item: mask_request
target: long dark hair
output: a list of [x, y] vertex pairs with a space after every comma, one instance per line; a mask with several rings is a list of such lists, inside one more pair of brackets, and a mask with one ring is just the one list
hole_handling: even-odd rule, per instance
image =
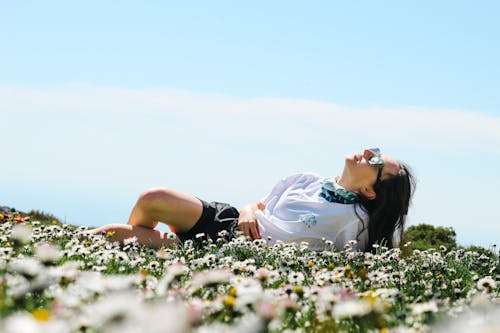
[[386, 246], [390, 248], [394, 247], [393, 238], [396, 228], [399, 232], [398, 239], [403, 240], [404, 228], [406, 217], [412, 196], [414, 192], [416, 184], [415, 179], [408, 166], [399, 161], [401, 168], [399, 174], [381, 181], [373, 187], [376, 194], [376, 199], [370, 200], [360, 194], [355, 205], [355, 212], [364, 225], [364, 222], [357, 211], [360, 207], [364, 212], [368, 214], [368, 226], [365, 226], [358, 236], [366, 229], [368, 229], [368, 241], [364, 250], [372, 252], [374, 243]]

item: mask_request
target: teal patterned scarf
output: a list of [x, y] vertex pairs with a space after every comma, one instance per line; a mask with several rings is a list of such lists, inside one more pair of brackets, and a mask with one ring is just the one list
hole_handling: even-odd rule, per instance
[[347, 190], [338, 184], [335, 178], [327, 178], [323, 180], [322, 189], [319, 195], [327, 200], [327, 201], [336, 203], [347, 204], [354, 204], [357, 200], [357, 194], [353, 192]]

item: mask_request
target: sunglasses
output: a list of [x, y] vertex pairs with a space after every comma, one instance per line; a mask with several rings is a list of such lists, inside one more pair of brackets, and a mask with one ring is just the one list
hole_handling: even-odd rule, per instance
[[366, 161], [370, 164], [377, 166], [378, 170], [377, 178], [374, 186], [376, 186], [381, 182], [382, 170], [384, 165], [384, 161], [381, 156], [380, 149], [378, 148], [371, 148], [367, 150], [369, 150], [375, 154]]

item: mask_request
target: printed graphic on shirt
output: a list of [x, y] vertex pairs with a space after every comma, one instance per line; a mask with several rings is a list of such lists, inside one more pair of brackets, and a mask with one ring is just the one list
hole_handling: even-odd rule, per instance
[[316, 225], [316, 218], [314, 214], [310, 213], [306, 214], [303, 214], [299, 216], [299, 220], [305, 224], [306, 224], [308, 228], [310, 228], [315, 225]]

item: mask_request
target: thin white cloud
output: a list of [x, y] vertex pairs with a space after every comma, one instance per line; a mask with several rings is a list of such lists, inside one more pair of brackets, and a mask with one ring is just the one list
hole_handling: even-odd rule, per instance
[[349, 136], [351, 140], [366, 140], [374, 137], [385, 144], [396, 143], [403, 146], [425, 147], [440, 150], [454, 149], [461, 147], [489, 152], [500, 153], [500, 117], [463, 110], [421, 108], [355, 108], [317, 101], [290, 99], [267, 98], [245, 99], [221, 95], [157, 89], [145, 90], [74, 85], [50, 90], [36, 90], [4, 86], [0, 88], [0, 101], [1, 113], [14, 120], [33, 115], [52, 117], [52, 121], [61, 113], [106, 120], [127, 115], [131, 118], [146, 118], [151, 116], [158, 122], [150, 125], [152, 128], [165, 126], [165, 121], [176, 121], [184, 124], [189, 123], [195, 128], [210, 124], [212, 134], [240, 136], [248, 138], [260, 137], [290, 140], [303, 140], [307, 135], [296, 135], [290, 131], [301, 131], [334, 140], [337, 135]]
[[[221, 95], [157, 89], [145, 90], [73, 85], [55, 89], [39, 90], [0, 86], [0, 115], [6, 125], [1, 132], [2, 142], [8, 142], [15, 147], [14, 154], [25, 154], [42, 161], [48, 157], [59, 163], [46, 170], [47, 174], [55, 178], [65, 174], [61, 168], [71, 169], [83, 176], [90, 170], [98, 171], [112, 164], [121, 166], [115, 173], [124, 175], [141, 169], [141, 163], [156, 163], [158, 170], [166, 164], [181, 172], [183, 165], [204, 163], [204, 158], [212, 158], [214, 169], [222, 174], [227, 167], [218, 156], [222, 154], [228, 164], [247, 159], [238, 167], [250, 172], [251, 158], [266, 156], [271, 161], [282, 153], [279, 162], [291, 169], [300, 167], [311, 168], [318, 164], [331, 166], [331, 156], [343, 156], [368, 145], [384, 147], [384, 151], [397, 152], [399, 158], [408, 149], [439, 153], [466, 151], [500, 154], [500, 117], [460, 110], [413, 108], [390, 109], [386, 108], [352, 108], [325, 102], [293, 99], [264, 98], [246, 99]], [[30, 167], [9, 166], [14, 174], [32, 174]], [[311, 157], [317, 160], [308, 164]], [[153, 180], [156, 174], [150, 173]]]

